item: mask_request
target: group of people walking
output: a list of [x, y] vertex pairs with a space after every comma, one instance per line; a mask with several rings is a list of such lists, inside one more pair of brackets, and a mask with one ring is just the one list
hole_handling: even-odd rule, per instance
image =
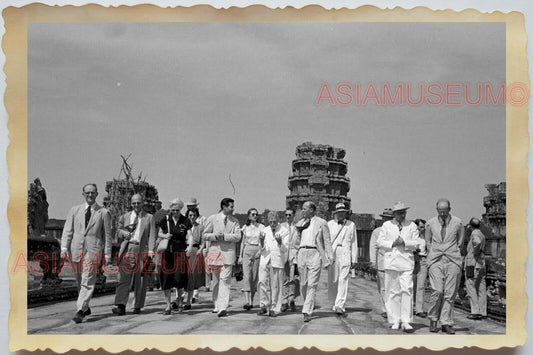
[[[413, 332], [412, 322], [413, 314], [422, 318], [428, 317], [430, 332], [443, 332], [449, 334], [455, 334], [453, 315], [454, 302], [460, 285], [462, 273], [465, 272], [465, 284], [470, 301], [471, 313], [467, 318], [479, 320], [487, 316], [484, 251], [485, 237], [480, 230], [480, 220], [472, 217], [467, 227], [472, 233], [465, 249], [465, 229], [460, 219], [450, 214], [452, 204], [446, 199], [439, 199], [436, 204], [437, 216], [427, 221], [417, 219], [411, 222], [406, 219], [408, 207], [401, 203], [397, 203], [390, 209], [386, 209], [381, 216], [385, 223], [373, 231], [370, 241], [370, 261], [377, 270], [377, 284], [383, 309], [382, 315], [392, 324], [392, 329], [401, 329], [406, 332]], [[428, 274], [431, 292], [428, 312], [424, 311], [424, 297]], [[440, 321], [441, 328], [437, 327]]]
[[[327, 269], [329, 298], [334, 312], [339, 315], [345, 314], [350, 272], [357, 263], [357, 233], [355, 224], [348, 217], [349, 210], [344, 203], [337, 204], [329, 222], [317, 216], [316, 206], [311, 200], [302, 204], [301, 219], [295, 221], [295, 211], [287, 208], [283, 222], [277, 212], [269, 212], [266, 225], [260, 224], [258, 211], [253, 208], [248, 210], [246, 223], [241, 227], [234, 215], [234, 200], [226, 197], [220, 201], [220, 212], [207, 218], [200, 214], [196, 198], [188, 202], [186, 214], [181, 214], [184, 204], [179, 198], [171, 201], [168, 213], [152, 215], [144, 211], [142, 195], [136, 194], [131, 197], [131, 210], [119, 217], [117, 235], [121, 243], [117, 263], [119, 270], [113, 313], [124, 316], [132, 283], [134, 288], [133, 313], [140, 313], [144, 306], [150, 273], [157, 272], [166, 303], [164, 314], [169, 315], [174, 307], [189, 309], [199, 287], [206, 286], [212, 289], [213, 311], [220, 318], [228, 315], [231, 283], [234, 265], [241, 264], [243, 273], [244, 311], [250, 311], [254, 306], [254, 297], [258, 296], [259, 315], [277, 317], [281, 312], [296, 311], [295, 299], [301, 294], [303, 300], [302, 313], [304, 322], [310, 322], [314, 309], [315, 296], [323, 267]], [[382, 214], [385, 223], [373, 232], [370, 244], [370, 258], [378, 273], [378, 290], [383, 303], [383, 310], [392, 328], [412, 333], [413, 301], [413, 283], [416, 282], [416, 315], [425, 317], [423, 297], [428, 272], [432, 291], [429, 304], [430, 331], [438, 332], [437, 321], [441, 321], [442, 331], [453, 335], [453, 303], [459, 284], [463, 261], [461, 249], [464, 238], [464, 229], [459, 218], [450, 215], [450, 202], [442, 198], [437, 203], [438, 216], [428, 221], [418, 220], [411, 222], [406, 219], [407, 206], [400, 202]], [[77, 272], [79, 294], [74, 322], [81, 323], [91, 312], [89, 304], [95, 285], [99, 262], [103, 253], [107, 264], [111, 263], [111, 217], [109, 211], [96, 203], [97, 188], [94, 183], [82, 187], [85, 203], [70, 209], [63, 232], [61, 258], [69, 258]], [[484, 305], [480, 281], [484, 276], [483, 246], [485, 237], [479, 230], [479, 221], [473, 218], [469, 224], [473, 230], [467, 249], [467, 288], [471, 297], [474, 319], [486, 315], [486, 293]], [[176, 301], [171, 302], [173, 288], [177, 290]]]

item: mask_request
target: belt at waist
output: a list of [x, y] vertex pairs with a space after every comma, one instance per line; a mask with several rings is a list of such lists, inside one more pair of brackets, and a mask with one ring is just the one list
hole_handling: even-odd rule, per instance
[[307, 249], [318, 249], [316, 247], [312, 246], [300, 246], [300, 248]]
[[335, 246], [337, 247], [342, 247], [344, 245], [341, 244], [339, 245]]
[[130, 240], [129, 243], [131, 245], [140, 245], [140, 242], [135, 240]]
[[247, 243], [244, 245], [249, 246], [259, 246], [259, 244]]
[[196, 248], [200, 248], [200, 244], [193, 244], [192, 247]]

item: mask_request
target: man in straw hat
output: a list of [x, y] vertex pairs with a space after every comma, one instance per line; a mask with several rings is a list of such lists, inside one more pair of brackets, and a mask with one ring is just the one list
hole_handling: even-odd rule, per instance
[[352, 267], [354, 267], [357, 260], [357, 234], [355, 225], [353, 221], [346, 219], [349, 211], [343, 203], [338, 203], [335, 208], [334, 214], [334, 218], [328, 222], [332, 244], [332, 248], [334, 255], [334, 260], [328, 270], [328, 294], [330, 301], [334, 301], [333, 309], [339, 316], [345, 313], [345, 304], [348, 290], [349, 272]]
[[464, 241], [464, 228], [460, 219], [450, 214], [451, 206], [449, 200], [442, 198], [437, 201], [436, 206], [438, 215], [427, 222], [425, 230], [425, 238], [428, 251], [427, 262], [429, 273], [430, 284], [432, 291], [430, 297], [428, 316], [430, 320], [430, 331], [435, 333], [439, 331], [437, 326], [440, 319], [443, 333], [451, 334], [455, 334], [453, 316], [453, 312], [454, 302], [460, 282], [463, 259], [460, 251]]
[[309, 322], [314, 308], [315, 296], [320, 277], [321, 268], [329, 266], [334, 259], [334, 255], [331, 246], [329, 229], [326, 221], [316, 215], [316, 206], [312, 201], [308, 201], [303, 204], [302, 209], [303, 220], [307, 222], [300, 229], [300, 240], [298, 254], [298, 267], [300, 278], [301, 293], [304, 300], [302, 311], [304, 318], [304, 322]]
[[[387, 318], [387, 314], [385, 306], [385, 278], [384, 259], [385, 250], [377, 247], [377, 240], [380, 232], [382, 228], [381, 224], [379, 227], [375, 228], [371, 235], [369, 249], [369, 255], [370, 261], [372, 265], [377, 271], [377, 286], [380, 297], [381, 302], [381, 314], [383, 318]], [[380, 216], [382, 218], [381, 223], [382, 224], [387, 221], [389, 221], [393, 218], [392, 209], [390, 208], [385, 208], [383, 212]]]
[[393, 219], [384, 223], [378, 237], [378, 247], [385, 250], [384, 258], [385, 280], [385, 304], [389, 321], [392, 325], [391, 329], [401, 329], [405, 332], [412, 333], [414, 330], [410, 323], [412, 320], [412, 303], [414, 258], [413, 252], [419, 247], [420, 240], [417, 226], [412, 222], [406, 220], [406, 215], [408, 207], [402, 202], [397, 202], [392, 206]]

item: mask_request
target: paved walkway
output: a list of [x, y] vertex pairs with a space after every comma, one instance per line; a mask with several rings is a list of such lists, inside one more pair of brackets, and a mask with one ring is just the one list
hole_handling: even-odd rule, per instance
[[[80, 324], [75, 324], [71, 320], [75, 312], [75, 301], [67, 301], [28, 309], [28, 334], [35, 334], [404, 334], [398, 331], [391, 330], [385, 319], [381, 318], [375, 282], [358, 277], [350, 280], [346, 316], [340, 317], [332, 312], [330, 303], [327, 298], [327, 274], [323, 271], [316, 300], [317, 308], [310, 323], [304, 323], [301, 311], [302, 298], [297, 299], [298, 313], [286, 312], [275, 318], [256, 315], [258, 300], [254, 300], [254, 309], [248, 312], [243, 310], [244, 299], [240, 284], [233, 279], [231, 306], [228, 317], [219, 318], [211, 312], [213, 305], [211, 301], [211, 292], [199, 292], [200, 301], [192, 305], [191, 310], [166, 316], [161, 313], [165, 306], [162, 291], [147, 292], [147, 305], [139, 315], [132, 314], [128, 307], [126, 316], [114, 316], [111, 312], [114, 296], [108, 295], [94, 298], [91, 302], [92, 315], [88, 317]], [[467, 314], [460, 310], [454, 310], [457, 334], [505, 334], [505, 325], [491, 320], [475, 321], [466, 318]], [[416, 329], [415, 334], [429, 334], [428, 319], [414, 317], [412, 325]]]

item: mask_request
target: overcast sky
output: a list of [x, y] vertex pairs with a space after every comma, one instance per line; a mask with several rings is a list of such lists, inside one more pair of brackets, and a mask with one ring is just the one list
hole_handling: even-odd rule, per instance
[[[341, 23], [157, 23], [37, 23], [29, 25], [28, 66], [28, 182], [39, 176], [48, 194], [50, 218], [64, 218], [71, 206], [82, 202], [81, 185], [95, 181], [100, 189], [99, 203], [103, 200], [105, 181], [119, 175], [121, 156], [131, 154], [135, 173], [142, 171], [157, 188], [165, 207], [173, 197], [198, 197], [202, 214], [216, 213], [220, 199], [227, 196], [236, 198], [236, 211], [243, 212], [250, 208], [284, 209], [288, 178], [297, 145], [309, 141], [345, 148], [351, 182], [350, 196], [354, 212], [377, 214], [400, 199], [410, 206], [409, 218], [434, 216], [435, 200], [444, 195], [452, 201], [452, 213], [466, 220], [483, 213], [482, 197], [488, 194], [483, 185], [505, 181], [505, 107], [500, 105], [453, 106], [361, 105], [340, 106], [314, 105], [321, 87], [326, 82], [333, 88], [340, 82], [382, 85], [403, 82], [415, 87], [420, 83], [491, 83], [495, 87], [505, 81], [505, 25], [500, 23]], [[230, 173], [236, 189], [235, 196], [228, 178]]]

